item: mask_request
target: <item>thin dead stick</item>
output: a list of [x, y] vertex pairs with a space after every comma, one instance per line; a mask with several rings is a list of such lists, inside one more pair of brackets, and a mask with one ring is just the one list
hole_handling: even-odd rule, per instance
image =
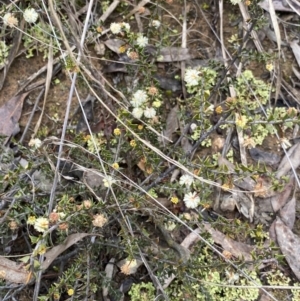
[[38, 106], [38, 104], [45, 90], [44, 87], [39, 94], [36, 100], [33, 108], [29, 118], [27, 122], [26, 126], [24, 130], [21, 138], [19, 142], [21, 144], [22, 144], [26, 135], [30, 125], [35, 112]]
[[[251, 18], [245, 5], [242, 1], [238, 3], [243, 19], [246, 25], [247, 23], [248, 25], [247, 31], [249, 28], [250, 30], [251, 24], [249, 24], [249, 20], [251, 20]], [[258, 35], [256, 31], [255, 30], [251, 30], [251, 36], [254, 43], [256, 47], [259, 52], [263, 52], [264, 50], [262, 45], [258, 37]]]
[[107, 9], [104, 13], [100, 18], [100, 20], [101, 22], [105, 22], [106, 20], [116, 8], [120, 2], [120, 0], [114, 0]]
[[[184, 49], [188, 48], [187, 47], [187, 22], [186, 18], [187, 12], [186, 0], [184, 0], [183, 22], [182, 27], [182, 43], [181, 47]], [[184, 99], [186, 99], [187, 95], [185, 83], [184, 81], [185, 69], [186, 66], [185, 61], [182, 61], [181, 64], [181, 74], [182, 88]]]
[[149, 0], [142, 0], [130, 13], [125, 16], [125, 19], [127, 19], [132, 16], [132, 15], [136, 13], [143, 7], [151, 1]]

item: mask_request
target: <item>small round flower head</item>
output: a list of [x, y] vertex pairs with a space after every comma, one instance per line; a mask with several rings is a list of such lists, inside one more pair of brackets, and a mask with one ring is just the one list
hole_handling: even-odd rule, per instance
[[196, 192], [190, 192], [186, 194], [185, 194], [183, 200], [187, 208], [189, 208], [193, 209], [197, 208], [200, 202], [200, 199]]
[[178, 204], [179, 200], [177, 197], [171, 197], [171, 202], [174, 204]]
[[127, 55], [131, 60], [135, 60], [134, 61], [139, 59], [139, 54], [137, 52], [129, 50], [128, 52], [127, 50]]
[[107, 218], [102, 214], [97, 214], [93, 216], [93, 222], [92, 220], [93, 226], [101, 228], [107, 221]]
[[114, 135], [118, 136], [121, 135], [121, 130], [119, 128], [115, 128], [114, 131]]
[[235, 121], [237, 126], [243, 129], [246, 125], [248, 121], [247, 117], [244, 115], [238, 115], [237, 114], [236, 119]]
[[230, 2], [234, 5], [235, 5], [241, 2], [241, 0], [230, 0]]
[[35, 225], [34, 224], [36, 220], [35, 216], [29, 216], [27, 222], [27, 224], [31, 225]]
[[115, 161], [112, 165], [112, 169], [113, 168], [117, 170], [119, 169], [119, 164], [116, 162]]
[[28, 144], [30, 146], [35, 147], [33, 148], [38, 148], [42, 145], [42, 141], [40, 139], [36, 138], [35, 139], [31, 139]]
[[18, 228], [18, 223], [15, 221], [10, 221], [9, 224], [9, 228], [14, 231], [15, 230], [19, 229]]
[[137, 266], [137, 260], [133, 259], [134, 260], [126, 260], [124, 264], [121, 267], [121, 272], [126, 275], [134, 274], [136, 272], [138, 264]]
[[197, 128], [197, 124], [196, 123], [192, 123], [190, 126], [191, 131], [194, 132], [196, 129]]
[[150, 26], [156, 28], [156, 29], [160, 27], [161, 23], [159, 20], [152, 20], [150, 24]]
[[187, 174], [183, 175], [180, 178], [179, 183], [180, 185], [184, 185], [188, 187], [190, 187], [194, 181], [194, 179], [191, 175]]
[[130, 24], [125, 22], [122, 22], [121, 24], [123, 29], [127, 32], [131, 31], [130, 30]]
[[10, 27], [18, 26], [18, 19], [11, 13], [6, 13], [3, 18], [3, 20], [4, 24]]
[[26, 10], [25, 8], [25, 12], [24, 10], [23, 16], [26, 22], [30, 23], [34, 23], [36, 22], [38, 18], [38, 14], [34, 8], [27, 8]]
[[121, 28], [122, 28], [120, 23], [117, 23], [113, 22], [112, 24], [111, 22], [110, 29], [113, 34], [119, 34], [121, 32]]
[[148, 45], [148, 38], [141, 35], [137, 38], [136, 43], [139, 47], [143, 48]]
[[40, 218], [37, 218], [34, 224], [34, 228], [39, 232], [46, 232], [44, 231], [48, 230], [49, 226], [49, 221], [48, 219], [43, 217], [38, 217]]
[[69, 296], [73, 296], [74, 294], [74, 290], [70, 288], [71, 289], [68, 289], [67, 293]]
[[148, 96], [147, 98], [147, 93], [143, 90], [138, 90], [133, 94], [133, 98], [131, 102], [129, 102], [133, 105], [131, 106], [138, 107], [144, 103], [145, 101], [146, 103]]
[[152, 86], [148, 88], [148, 94], [152, 96], [154, 96], [158, 95], [158, 89], [154, 86]]
[[139, 119], [142, 117], [143, 113], [144, 112], [142, 108], [136, 107], [135, 107], [132, 112], [132, 114], [134, 118]]
[[158, 108], [160, 107], [162, 103], [161, 102], [160, 100], [155, 100], [152, 104], [153, 107]]
[[266, 68], [270, 73], [274, 68], [274, 67], [272, 63], [268, 63], [267, 65], [266, 63]]
[[116, 180], [110, 176], [108, 175], [109, 176], [105, 176], [107, 177], [103, 179], [104, 186], [108, 188], [112, 186], [112, 184], [116, 183]]
[[200, 75], [200, 71], [193, 69], [187, 69], [185, 73], [185, 75], [184, 79], [187, 84], [187, 86], [196, 86], [199, 82], [200, 78], [199, 73]]
[[156, 116], [156, 112], [154, 108], [150, 107], [152, 108], [147, 107], [144, 111], [144, 115], [145, 117], [150, 119], [151, 118], [155, 117]]

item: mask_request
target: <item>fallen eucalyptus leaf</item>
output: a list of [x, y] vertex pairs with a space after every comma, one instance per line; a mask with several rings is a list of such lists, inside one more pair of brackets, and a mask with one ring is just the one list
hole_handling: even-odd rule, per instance
[[294, 273], [298, 280], [300, 280], [300, 263], [299, 259], [300, 249], [300, 240], [299, 236], [295, 235], [288, 226], [284, 224], [282, 220], [278, 217], [275, 223], [275, 227], [276, 239], [281, 250], [290, 267]]
[[25, 98], [28, 94], [28, 92], [21, 94], [13, 97], [8, 101], [1, 107], [0, 108], [0, 134], [6, 136], [16, 135], [19, 131], [19, 127], [18, 122], [20, 118], [22, 110], [23, 104]]
[[[292, 8], [291, 8], [287, 5], [286, 1], [282, 0], [272, 0], [275, 11], [290, 12], [294, 12]], [[264, 0], [260, 2], [257, 4], [262, 8], [269, 12], [269, 0]], [[298, 10], [300, 8], [299, 4], [298, 6]]]
[[110, 50], [118, 54], [122, 53], [120, 51], [120, 47], [126, 44], [125, 43], [123, 40], [117, 39], [109, 39], [104, 42], [104, 43]]
[[210, 233], [211, 236], [214, 242], [221, 245], [224, 249], [230, 252], [234, 257], [242, 259], [246, 261], [252, 261], [253, 259], [251, 255], [251, 253], [254, 249], [252, 246], [239, 242], [233, 240], [226, 235], [225, 235], [221, 232], [217, 230], [213, 229], [211, 225], [207, 223], [203, 224], [205, 230]]
[[168, 115], [166, 123], [166, 128], [163, 133], [164, 137], [165, 137], [168, 139], [160, 138], [159, 139], [163, 140], [163, 143], [167, 143], [170, 141], [172, 142], [173, 139], [172, 138], [173, 134], [179, 129], [179, 124], [178, 115], [179, 109], [177, 105], [176, 106], [172, 108]]
[[294, 196], [289, 202], [287, 202], [285, 206], [280, 210], [279, 215], [282, 220], [285, 224], [287, 226], [292, 230], [295, 222], [296, 214], [296, 200]]
[[82, 239], [87, 236], [91, 236], [91, 234], [87, 233], [76, 233], [68, 236], [63, 243], [52, 248], [48, 251], [47, 251], [44, 256], [46, 260], [42, 263], [41, 268], [44, 272], [58, 256], [71, 246], [73, 245]]
[[175, 47], [165, 47], [160, 50], [157, 60], [159, 62], [168, 62], [183, 61], [192, 59], [197, 57], [190, 53], [189, 49], [185, 48]]
[[0, 256], [0, 279], [4, 279], [9, 282], [14, 283], [21, 283], [26, 284], [30, 279], [30, 275], [29, 271], [24, 268], [23, 263], [19, 264], [2, 256]]
[[279, 163], [280, 159], [281, 158], [277, 155], [276, 154], [263, 151], [257, 148], [250, 148], [249, 151], [249, 153], [252, 159], [260, 163], [262, 163], [268, 165], [275, 165]]
[[292, 50], [297, 62], [299, 67], [300, 67], [300, 46], [298, 44], [298, 40], [292, 40], [294, 41], [290, 42], [290, 46]]
[[[277, 170], [276, 177], [279, 178], [287, 174], [291, 169], [291, 165], [292, 165], [294, 169], [297, 169], [300, 164], [300, 158], [299, 154], [300, 150], [300, 142], [298, 142], [289, 149], [286, 156], [284, 156], [284, 157], [279, 165]], [[288, 161], [287, 155], [289, 158], [289, 160]]]

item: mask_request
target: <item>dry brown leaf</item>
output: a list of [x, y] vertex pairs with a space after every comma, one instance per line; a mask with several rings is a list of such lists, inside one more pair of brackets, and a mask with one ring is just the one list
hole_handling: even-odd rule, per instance
[[1, 107], [0, 108], [0, 134], [5, 136], [9, 136], [17, 134], [19, 131], [18, 121], [19, 121], [21, 115], [23, 104], [25, 98], [28, 94], [28, 92], [21, 94], [13, 97], [8, 101]]
[[294, 185], [293, 182], [294, 182], [292, 177], [289, 182], [285, 187], [282, 192], [278, 193], [270, 198], [270, 199], [274, 212], [276, 212], [282, 208], [285, 205], [289, 198]]
[[300, 158], [299, 154], [300, 150], [300, 142], [298, 142], [289, 149], [287, 153], [289, 160], [288, 160], [287, 156], [284, 156], [284, 157], [279, 165], [276, 175], [277, 178], [279, 178], [287, 174], [291, 169], [291, 164], [295, 170], [300, 164]]
[[167, 139], [164, 139], [163, 139], [165, 144], [166, 143], [169, 142], [166, 140], [172, 141], [172, 137], [175, 132], [179, 129], [179, 124], [178, 115], [179, 109], [177, 105], [176, 106], [172, 108], [168, 115], [166, 123], [166, 128], [163, 134]]
[[[292, 12], [294, 10], [287, 5], [286, 6], [286, 1], [282, 0], [273, 0], [273, 4], [275, 11]], [[269, 11], [269, 0], [263, 0], [258, 4], [259, 6], [267, 11]]]
[[282, 220], [278, 217], [275, 223], [275, 227], [276, 239], [281, 250], [290, 267], [294, 273], [298, 280], [300, 280], [300, 263], [299, 259], [300, 249], [300, 240], [299, 236], [295, 235], [288, 226], [284, 224]]
[[42, 270], [46, 270], [57, 257], [67, 249], [71, 246], [79, 241], [85, 237], [90, 235], [92, 234], [84, 233], [74, 233], [76, 234], [69, 235], [62, 244], [59, 245], [54, 247], [48, 251], [46, 253], [44, 256], [46, 258], [44, 262], [43, 262], [41, 266]]
[[125, 43], [125, 42], [119, 39], [108, 39], [110, 40], [106, 40], [104, 43], [106, 46], [107, 47], [112, 51], [118, 54], [122, 53], [120, 51], [120, 47], [126, 44]]
[[297, 62], [299, 67], [300, 67], [300, 47], [297, 40], [292, 40], [294, 41], [290, 42], [290, 46], [292, 50]]
[[295, 222], [296, 214], [296, 200], [294, 196], [289, 202], [287, 202], [285, 206], [280, 210], [279, 215], [283, 222], [292, 230]]
[[161, 49], [158, 57], [157, 61], [162, 62], [166, 62], [183, 61], [192, 59], [197, 57], [190, 54], [189, 49], [185, 48], [175, 47], [166, 47]]
[[7, 281], [14, 283], [21, 283], [26, 284], [30, 279], [30, 273], [24, 268], [23, 263], [19, 264], [2, 256], [0, 256], [0, 279], [4, 279]]
[[239, 242], [233, 240], [228, 237], [219, 231], [212, 228], [211, 225], [207, 224], [203, 224], [204, 227], [206, 231], [208, 231], [211, 235], [214, 242], [220, 245], [227, 251], [231, 253], [234, 257], [238, 258], [243, 259], [246, 261], [251, 261], [252, 259], [251, 252], [252, 252], [254, 248], [252, 246]]

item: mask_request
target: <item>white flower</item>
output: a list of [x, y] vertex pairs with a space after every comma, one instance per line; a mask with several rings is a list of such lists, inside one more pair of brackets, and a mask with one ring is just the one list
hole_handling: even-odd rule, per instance
[[191, 131], [195, 131], [196, 127], [197, 129], [197, 124], [193, 123], [190, 125], [190, 127]]
[[138, 90], [133, 94], [133, 98], [131, 102], [129, 102], [133, 105], [131, 106], [138, 107], [144, 103], [145, 102], [146, 102], [148, 97], [146, 92], [143, 90]]
[[194, 181], [194, 179], [191, 175], [187, 174], [183, 175], [180, 178], [179, 184], [182, 185], [186, 185], [184, 186], [190, 187]]
[[3, 20], [4, 24], [10, 27], [13, 27], [18, 25], [18, 19], [11, 13], [6, 13], [3, 18]]
[[137, 45], [142, 48], [148, 45], [148, 38], [141, 35], [137, 38], [136, 43]]
[[35, 230], [37, 230], [39, 232], [46, 232], [44, 231], [48, 230], [49, 226], [49, 221], [48, 219], [43, 217], [40, 217], [36, 219], [34, 225]]
[[137, 119], [140, 119], [142, 117], [143, 113], [143, 109], [138, 107], [135, 107], [132, 112], [133, 117]]
[[119, 34], [121, 31], [121, 25], [122, 24], [118, 23], [113, 22], [112, 24], [111, 22], [110, 29], [113, 34]]
[[143, 103], [140, 99], [136, 98], [133, 98], [132, 102], [131, 100], [130, 102], [132, 106], [136, 108], [140, 107]]
[[130, 30], [130, 24], [126, 23], [127, 22], [122, 22], [122, 26], [126, 32], [129, 32]]
[[23, 16], [26, 22], [30, 23], [34, 23], [36, 22], [38, 18], [38, 14], [34, 8], [27, 8], [26, 10], [25, 8], [25, 12], [24, 10]]
[[200, 79], [200, 75], [199, 77], [200, 71], [193, 69], [187, 69], [185, 73], [185, 75], [184, 79], [187, 84], [187, 86], [196, 86], [198, 83]]
[[241, 0], [230, 0], [230, 2], [234, 5], [235, 5], [241, 2]]
[[107, 187], [111, 187], [112, 185], [112, 184], [116, 183], [116, 180], [112, 178], [112, 177], [108, 175], [107, 177], [103, 179], [104, 186]]
[[42, 141], [40, 139], [36, 138], [35, 139], [31, 139], [28, 144], [30, 146], [35, 147], [33, 148], [38, 148], [42, 145]]
[[150, 26], [157, 28], [156, 29], [160, 27], [161, 23], [159, 20], [152, 20], [152, 23], [151, 21]]
[[132, 260], [127, 259], [121, 267], [121, 272], [126, 275], [134, 274], [136, 271], [138, 267], [138, 264], [136, 259], [130, 259]]
[[103, 225], [107, 222], [107, 218], [102, 214], [97, 214], [93, 216], [93, 222], [92, 220], [93, 226], [97, 227], [101, 227], [99, 228], [103, 227]]
[[191, 208], [192, 209], [196, 208], [199, 204], [200, 203], [200, 199], [196, 192], [191, 192], [187, 194], [185, 194], [183, 201], [184, 201], [187, 208]]
[[147, 118], [152, 118], [156, 116], [156, 112], [154, 108], [150, 107], [152, 108], [147, 107], [144, 111], [144, 116]]

